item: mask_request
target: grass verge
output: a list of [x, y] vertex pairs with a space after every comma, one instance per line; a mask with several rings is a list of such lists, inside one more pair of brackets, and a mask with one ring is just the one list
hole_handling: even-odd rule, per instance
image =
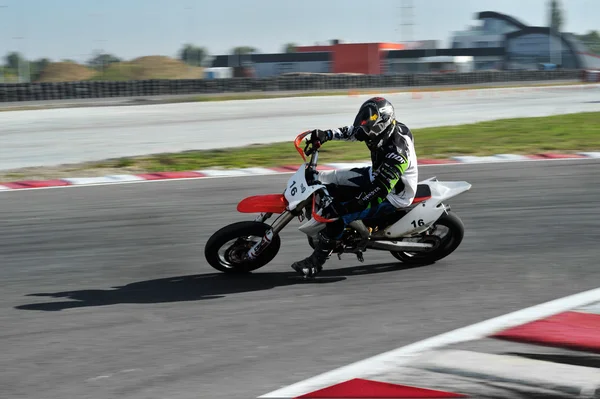
[[[413, 130], [418, 158], [444, 158], [460, 155], [490, 155], [503, 153], [524, 154], [552, 151], [562, 152], [591, 151], [600, 150], [600, 112], [588, 112], [547, 117], [506, 119], [472, 124], [418, 129]], [[21, 169], [0, 174], [0, 180], [33, 179], [71, 177], [76, 175], [81, 177], [144, 172], [196, 170], [213, 167], [236, 168], [259, 166], [274, 166], [290, 164], [299, 164], [301, 160], [292, 143], [293, 133], [289, 142], [214, 150], [190, 151], [125, 158], [75, 165]], [[333, 142], [325, 143], [320, 152], [320, 163], [328, 163], [344, 161], [369, 160], [369, 153], [364, 144], [359, 142]]]

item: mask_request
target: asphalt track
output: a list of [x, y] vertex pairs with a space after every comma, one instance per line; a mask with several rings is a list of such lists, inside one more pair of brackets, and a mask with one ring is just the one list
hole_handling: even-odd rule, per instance
[[421, 180], [435, 174], [441, 179], [466, 180], [474, 184], [471, 191], [449, 202], [466, 224], [465, 241], [456, 253], [440, 263], [422, 268], [401, 268], [388, 253], [367, 252], [365, 265], [350, 256], [331, 260], [318, 283], [303, 283], [290, 272], [289, 263], [311, 252], [295, 221], [283, 235], [282, 250], [272, 264], [246, 278], [231, 278], [214, 272], [203, 260], [203, 245], [214, 230], [228, 223], [253, 217], [235, 213], [235, 203], [248, 194], [279, 192], [288, 175], [180, 181], [6, 192], [0, 194], [0, 249], [2, 289], [0, 293], [0, 383], [3, 398], [68, 398], [251, 398], [375, 354], [518, 309], [597, 287], [600, 276], [597, 226], [600, 191], [599, 159], [422, 167]]
[[[0, 170], [28, 167], [74, 163], [153, 153], [228, 147], [290, 140], [300, 132], [308, 129], [344, 126], [352, 122], [359, 105], [371, 95], [360, 96], [316, 97], [151, 105], [100, 107], [0, 112]], [[387, 94], [397, 109], [398, 118], [413, 128], [470, 123], [503, 118], [542, 116], [578, 112], [600, 110], [600, 85], [510, 89], [493, 89], [430, 93], [423, 94], [423, 98], [413, 98], [411, 93]]]

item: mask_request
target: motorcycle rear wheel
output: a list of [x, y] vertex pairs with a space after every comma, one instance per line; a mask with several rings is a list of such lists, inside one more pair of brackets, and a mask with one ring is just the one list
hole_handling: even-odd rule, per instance
[[[213, 234], [206, 243], [205, 250], [205, 257], [209, 264], [215, 269], [228, 274], [240, 274], [249, 273], [262, 267], [269, 263], [278, 253], [281, 245], [281, 241], [278, 234], [274, 234], [271, 242], [258, 257], [252, 260], [244, 260], [240, 259], [240, 255], [248, 251], [255, 244], [260, 241], [270, 226], [264, 223], [251, 221], [244, 221], [231, 224], [222, 228]], [[236, 240], [225, 249], [224, 254], [220, 254], [220, 250], [232, 240]], [[254, 238], [250, 242], [248, 238]]]
[[[434, 263], [448, 256], [456, 250], [462, 242], [464, 235], [464, 226], [462, 220], [454, 213], [450, 211], [443, 215], [435, 222], [433, 226], [442, 226], [448, 229], [448, 235], [442, 239], [439, 247], [431, 252], [425, 252], [421, 253], [417, 252], [389, 251], [395, 258], [401, 261], [405, 264], [411, 264], [418, 265]], [[423, 236], [423, 241], [426, 241], [427, 236]]]

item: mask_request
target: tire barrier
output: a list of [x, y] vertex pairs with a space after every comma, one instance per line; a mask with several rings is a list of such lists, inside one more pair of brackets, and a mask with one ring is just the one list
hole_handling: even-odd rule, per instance
[[600, 70], [587, 70], [582, 72], [582, 80], [585, 82], [600, 82]]
[[15, 102], [106, 98], [113, 97], [142, 97], [163, 95], [210, 94], [261, 92], [340, 90], [390, 88], [398, 88], [420, 86], [465, 85], [487, 84], [491, 83], [564, 80], [580, 80], [587, 75], [585, 71], [573, 70], [536, 71], [488, 71], [465, 73], [427, 74], [360, 75], [312, 74], [295, 74], [264, 78], [237, 78], [215, 79], [109, 81], [88, 81], [37, 83], [22, 83], [0, 84], [0, 102]]

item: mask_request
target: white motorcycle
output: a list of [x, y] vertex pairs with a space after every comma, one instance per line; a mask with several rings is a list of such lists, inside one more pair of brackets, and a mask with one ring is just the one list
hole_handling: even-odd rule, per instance
[[[260, 213], [254, 221], [244, 221], [231, 224], [220, 229], [211, 236], [205, 245], [205, 258], [213, 268], [226, 273], [248, 273], [266, 265], [277, 255], [281, 244], [279, 232], [297, 217], [302, 224], [298, 229], [308, 236], [309, 245], [314, 248], [314, 241], [318, 233], [326, 224], [338, 220], [321, 217], [322, 211], [335, 200], [330, 194], [335, 188], [315, 180], [317, 173], [318, 148], [310, 148], [308, 143], [304, 151], [300, 146], [302, 140], [311, 132], [307, 131], [297, 136], [294, 143], [304, 162], [288, 181], [283, 194], [270, 194], [247, 197], [238, 203], [237, 210], [243, 213]], [[369, 249], [389, 251], [397, 259], [406, 264], [429, 264], [446, 257], [456, 250], [463, 240], [464, 228], [462, 220], [443, 202], [471, 189], [471, 184], [463, 181], [442, 182], [433, 177], [419, 182], [415, 198], [410, 206], [384, 217], [352, 222], [346, 228], [340, 242], [334, 251], [340, 258], [343, 253], [353, 253], [363, 263], [363, 253]], [[275, 214], [279, 215], [271, 225], [264, 223]], [[307, 164], [306, 155], [311, 155]]]

